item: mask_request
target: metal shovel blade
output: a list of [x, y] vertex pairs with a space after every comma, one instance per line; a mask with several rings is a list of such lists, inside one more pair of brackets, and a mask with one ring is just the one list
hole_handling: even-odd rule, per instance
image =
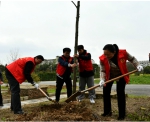
[[65, 101], [66, 103], [70, 103], [68, 102], [72, 101], [78, 96], [82, 94], [79, 90], [78, 92], [77, 92], [73, 94], [66, 100]]

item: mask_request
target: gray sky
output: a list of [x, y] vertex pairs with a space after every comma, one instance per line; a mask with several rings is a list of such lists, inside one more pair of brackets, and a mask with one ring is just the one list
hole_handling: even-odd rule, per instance
[[[2, 0], [0, 10], [0, 62], [3, 64], [8, 63], [7, 58], [10, 54], [10, 50], [18, 49], [20, 57], [42, 55], [47, 59], [52, 59], [59, 55], [62, 55], [62, 49], [65, 47], [70, 47], [72, 50], [71, 55], [73, 56], [74, 52], [75, 34], [76, 9], [71, 1], [4, 1]], [[81, 1], [80, 4], [79, 32], [78, 44], [83, 44], [86, 50], [91, 53], [92, 57], [96, 63], [100, 63], [98, 58], [103, 52], [103, 47], [107, 44], [112, 44], [116, 43], [120, 49], [126, 49], [129, 53], [133, 55], [139, 60], [148, 60], [149, 49], [150, 45], [150, 1], [85, 1]], [[77, 4], [77, 0], [73, 2]]]

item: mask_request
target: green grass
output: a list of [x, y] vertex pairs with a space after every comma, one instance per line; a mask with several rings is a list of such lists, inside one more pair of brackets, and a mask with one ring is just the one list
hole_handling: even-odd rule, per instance
[[144, 95], [140, 96], [132, 95], [128, 94], [128, 98], [144, 98], [142, 99], [146, 98], [150, 98], [148, 96]]
[[[130, 76], [130, 80], [129, 84], [150, 84], [150, 74], [143, 74], [145, 75], [142, 74], [138, 76], [139, 75], [133, 75], [135, 74], [131, 75]], [[95, 84], [98, 84], [100, 80], [98, 79], [100, 78], [98, 78], [94, 80]], [[114, 83], [115, 83], [115, 82], [114, 81]]]
[[7, 90], [9, 88], [5, 86], [1, 86], [2, 91], [3, 90]]
[[134, 75], [130, 75], [130, 84], [150, 84], [150, 75], [138, 75], [140, 76]]
[[[51, 88], [53, 89], [47, 89], [47, 92], [50, 93], [55, 93], [55, 88]], [[61, 92], [66, 92], [66, 88], [62, 88]]]
[[95, 79], [94, 82], [95, 84], [99, 84], [100, 80], [99, 78]]

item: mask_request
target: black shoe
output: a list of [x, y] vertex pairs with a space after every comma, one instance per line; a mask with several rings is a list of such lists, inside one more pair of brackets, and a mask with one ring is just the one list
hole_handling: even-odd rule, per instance
[[24, 111], [16, 111], [18, 112], [14, 112], [14, 114], [24, 114]]
[[3, 104], [0, 104], [0, 106], [3, 106]]
[[101, 116], [105, 116], [103, 117], [108, 116], [112, 116], [112, 112], [110, 112], [106, 114], [106, 113], [101, 114]]
[[118, 117], [117, 120], [124, 120], [126, 118], [124, 117]]

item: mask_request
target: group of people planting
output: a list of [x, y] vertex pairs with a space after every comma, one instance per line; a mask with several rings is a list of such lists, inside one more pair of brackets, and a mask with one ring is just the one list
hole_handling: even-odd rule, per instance
[[[104, 53], [99, 57], [100, 63], [100, 81], [99, 83], [100, 87], [103, 87], [103, 93], [104, 111], [101, 115], [105, 117], [110, 116], [112, 115], [111, 102], [110, 94], [111, 92], [111, 88], [113, 84], [113, 82], [112, 82], [105, 84], [105, 82], [109, 80], [127, 73], [128, 72], [127, 68], [126, 63], [127, 60], [131, 62], [136, 68], [139, 72], [143, 70], [143, 68], [139, 63], [135, 57], [128, 53], [125, 49], [123, 50], [119, 49], [117, 45], [115, 44], [106, 44], [103, 49]], [[60, 93], [61, 90], [64, 82], [65, 82], [68, 89], [67, 90], [67, 94], [68, 98], [71, 96], [72, 92], [72, 85], [70, 75], [73, 67], [80, 65], [79, 66], [79, 89], [80, 91], [85, 90], [86, 83], [88, 87], [89, 88], [93, 86], [94, 86], [94, 75], [93, 68], [91, 60], [91, 54], [89, 53], [85, 50], [83, 45], [78, 45], [78, 54], [77, 54], [73, 56], [78, 58], [77, 62], [73, 62], [73, 58], [71, 57], [70, 56], [71, 49], [69, 48], [64, 48], [63, 50], [63, 54], [58, 60], [57, 72], [56, 91], [56, 99], [57, 103], [59, 101]], [[120, 120], [124, 120], [124, 119], [126, 115], [126, 108], [125, 87], [128, 82], [129, 84], [129, 75], [128, 75], [116, 81], [118, 106], [119, 115], [117, 119]], [[95, 103], [94, 97], [95, 98], [96, 98], [95, 91], [96, 90], [90, 90], [89, 93], [90, 103]], [[80, 103], [84, 97], [84, 94], [82, 94], [77, 97], [77, 99]], [[63, 82], [58, 82], [61, 81]]]
[[[68, 48], [64, 48], [63, 51], [63, 55], [58, 58], [58, 62], [56, 70], [56, 88], [55, 97], [56, 97], [55, 101], [58, 103], [60, 99], [60, 95], [64, 82], [65, 82], [67, 90], [67, 97], [69, 98], [72, 94], [72, 84], [71, 75], [73, 68], [78, 66], [79, 68], [79, 89], [80, 91], [85, 90], [86, 84], [88, 88], [94, 86], [94, 76], [93, 67], [91, 59], [91, 54], [85, 50], [83, 45], [78, 45], [77, 50], [78, 50], [78, 54], [76, 54], [72, 57], [70, 55], [72, 49]], [[106, 81], [127, 73], [128, 72], [127, 68], [126, 63], [127, 60], [131, 62], [136, 68], [139, 72], [143, 70], [143, 68], [139, 63], [135, 57], [130, 54], [125, 50], [119, 49], [117, 45], [115, 44], [108, 44], [104, 46], [103, 50], [103, 54], [99, 57], [100, 65], [100, 81], [99, 83], [100, 87], [103, 87], [103, 95], [104, 109], [104, 113], [100, 115], [105, 117], [107, 116], [111, 116], [112, 114], [111, 103], [110, 92], [111, 94], [111, 88], [113, 84], [113, 82], [112, 82], [105, 84]], [[39, 55], [35, 57], [30, 57], [20, 58], [17, 60], [6, 66], [6, 73], [5, 73], [9, 83], [11, 92], [11, 111], [13, 111], [15, 115], [16, 114], [23, 114], [24, 112], [22, 109], [21, 105], [20, 96], [20, 84], [26, 80], [31, 83], [34, 87], [38, 89], [39, 85], [32, 80], [31, 74], [34, 70], [35, 66], [39, 64], [43, 61], [44, 61], [44, 57], [41, 55]], [[126, 114], [126, 110], [125, 87], [128, 82], [129, 84], [129, 77], [128, 75], [116, 81], [116, 86], [118, 105], [118, 109], [119, 113], [118, 120], [122, 120], [125, 118]], [[96, 94], [95, 96], [95, 91], [94, 89], [89, 91], [89, 95], [90, 103], [94, 104], [95, 102]], [[77, 101], [81, 102], [84, 98], [84, 94], [82, 94], [77, 97]], [[76, 57], [76, 61], [72, 60], [75, 58], [72, 58]], [[2, 82], [0, 79], [0, 84], [1, 86]], [[3, 105], [0, 100], [0, 105]]]

